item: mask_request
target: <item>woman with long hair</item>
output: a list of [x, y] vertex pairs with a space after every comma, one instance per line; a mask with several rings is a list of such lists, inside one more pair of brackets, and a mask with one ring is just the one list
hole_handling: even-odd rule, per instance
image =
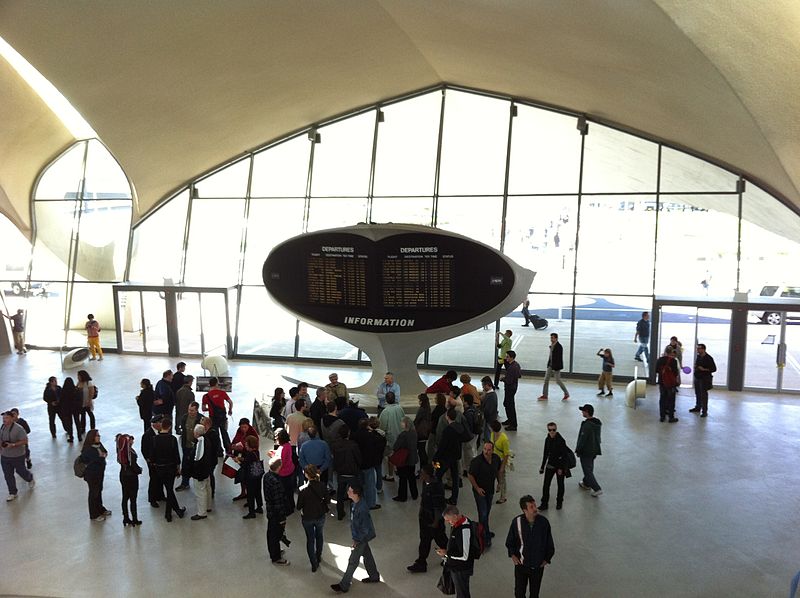
[[79, 441], [83, 439], [80, 433], [80, 428], [79, 411], [76, 405], [76, 390], [74, 382], [71, 377], [66, 377], [61, 390], [61, 397], [58, 406], [58, 413], [68, 434], [67, 442], [71, 443], [74, 442], [74, 433], [76, 429], [79, 434]]
[[270, 412], [270, 416], [272, 419], [272, 425], [274, 432], [285, 427], [285, 420], [283, 416], [284, 409], [286, 404], [285, 393], [284, 389], [280, 387], [276, 387], [274, 393]]
[[102, 444], [98, 429], [92, 429], [87, 432], [81, 454], [79, 458], [86, 466], [84, 478], [88, 486], [88, 504], [90, 519], [94, 521], [103, 521], [113, 513], [103, 506], [102, 494], [104, 474], [108, 452]]
[[278, 475], [283, 486], [287, 497], [287, 501], [294, 509], [294, 495], [296, 484], [295, 465], [292, 459], [292, 448], [289, 434], [285, 429], [281, 429], [277, 433], [276, 437], [279, 447], [275, 452], [277, 456], [281, 458], [281, 467], [278, 471]]
[[78, 383], [76, 387], [79, 392], [79, 396], [82, 400], [81, 404], [80, 423], [80, 430], [85, 432], [86, 426], [86, 416], [88, 412], [90, 428], [95, 429], [96, 423], [95, 416], [93, 411], [95, 394], [95, 387], [89, 374], [85, 369], [77, 371]]
[[137, 499], [139, 484], [138, 476], [142, 473], [142, 469], [137, 462], [137, 454], [134, 449], [134, 436], [119, 433], [116, 437], [116, 449], [117, 461], [120, 465], [120, 472], [119, 476], [122, 492], [122, 498], [123, 526], [135, 526], [143, 523], [138, 519], [137, 506]]
[[312, 572], [318, 570], [324, 545], [323, 530], [330, 500], [326, 487], [320, 480], [319, 472], [316, 465], [310, 464], [305, 467], [304, 472], [305, 477], [308, 481], [300, 488], [297, 501], [297, 509], [301, 511], [301, 521], [306, 535], [307, 545], [307, 550]]
[[416, 449], [418, 454], [420, 467], [428, 463], [428, 458], [426, 450], [426, 444], [432, 428], [431, 410], [429, 397], [424, 393], [418, 395], [418, 400], [419, 406], [413, 423], [417, 436], [417, 445]]

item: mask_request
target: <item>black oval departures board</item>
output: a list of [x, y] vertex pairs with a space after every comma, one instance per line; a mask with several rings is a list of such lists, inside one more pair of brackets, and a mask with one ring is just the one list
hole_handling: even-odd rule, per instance
[[384, 333], [428, 330], [456, 324], [488, 311], [508, 296], [514, 284], [513, 270], [501, 255], [481, 244], [445, 233], [403, 232], [374, 241], [358, 234], [322, 231], [295, 237], [272, 249], [263, 267], [263, 278], [268, 291], [278, 303], [302, 317], [325, 324], [353, 330]]

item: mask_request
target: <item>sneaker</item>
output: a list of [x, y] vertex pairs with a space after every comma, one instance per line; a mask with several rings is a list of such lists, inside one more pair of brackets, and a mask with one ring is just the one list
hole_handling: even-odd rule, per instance
[[569, 394], [565, 394], [562, 398], [562, 401], [567, 401], [570, 397], [570, 395]]
[[243, 516], [242, 518], [245, 519], [254, 519], [256, 518], [256, 514], [253, 512], [254, 513], [249, 513]]
[[101, 361], [105, 358], [102, 356], [102, 355], [97, 359]]
[[103, 515], [101, 515], [93, 519], [91, 520], [93, 521], [100, 522], [105, 521], [106, 517]]
[[332, 590], [336, 593], [346, 593], [347, 591], [338, 583], [334, 584], [330, 586]]
[[590, 489], [589, 486], [588, 486], [581, 481], [579, 481], [579, 487], [583, 490], [588, 490]]
[[634, 357], [634, 360], [641, 362], [644, 361], [639, 357]]
[[702, 410], [698, 407], [695, 407], [691, 409], [688, 411], [691, 413], [696, 413], [701, 411]]
[[416, 562], [411, 565], [407, 567], [407, 570], [412, 573], [422, 573], [427, 572], [427, 564], [425, 563]]
[[675, 417], [670, 417], [669, 419], [669, 423], [675, 423], [679, 421], [679, 419]]
[[6, 502], [10, 502], [16, 500], [17, 496], [16, 494], [9, 494], [6, 499]]
[[608, 397], [610, 398], [613, 397], [613, 391], [608, 391], [607, 396]]
[[700, 417], [703, 418], [705, 418], [709, 415], [706, 413], [701, 413]]
[[361, 579], [362, 584], [363, 583], [380, 583], [380, 578], [373, 578], [368, 577]]
[[190, 520], [195, 521], [207, 519], [207, 516], [205, 515], [201, 515], [197, 514], [190, 517]]
[[505, 429], [505, 431], [517, 431], [517, 427], [513, 426], [506, 426]]
[[537, 507], [538, 512], [539, 511], [544, 511], [548, 510], [548, 505], [546, 504], [542, 504]]
[[97, 360], [96, 359], [95, 357], [92, 357], [88, 360], [93, 361]]
[[31, 490], [35, 488], [36, 483], [35, 479], [31, 479], [28, 483], [28, 486]]
[[605, 396], [605, 392], [603, 392], [602, 390], [595, 395], [599, 397]]
[[537, 400], [541, 401], [548, 400], [548, 397], [545, 395], [540, 395]]
[[272, 562], [273, 565], [286, 566], [290, 565], [290, 563], [287, 559], [283, 558], [277, 560]]
[[596, 490], [598, 491], [592, 491], [591, 494], [592, 497], [598, 497], [602, 495], [604, 491], [600, 490]]
[[104, 510], [103, 515], [103, 516], [108, 517], [110, 517], [112, 514], [113, 513], [109, 510]]

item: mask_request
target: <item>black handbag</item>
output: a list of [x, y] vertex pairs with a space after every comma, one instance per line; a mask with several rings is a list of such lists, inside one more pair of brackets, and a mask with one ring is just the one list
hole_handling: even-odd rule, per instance
[[451, 572], [447, 568], [443, 568], [443, 570], [437, 584], [437, 587], [442, 594], [447, 595], [456, 595], [455, 587], [452, 579]]

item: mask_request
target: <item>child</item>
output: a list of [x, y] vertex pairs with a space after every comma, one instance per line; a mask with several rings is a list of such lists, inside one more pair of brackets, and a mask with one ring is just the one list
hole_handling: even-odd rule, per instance
[[[120, 434], [116, 435], [116, 447], [117, 461], [120, 465], [120, 473], [119, 477], [122, 490], [123, 527], [141, 525], [142, 521], [138, 520], [137, 505], [137, 499], [139, 483], [138, 476], [142, 473], [142, 469], [137, 462], [137, 454], [133, 447], [134, 436]], [[128, 509], [130, 504], [130, 518]]]
[[608, 390], [607, 396], [613, 398], [612, 377], [612, 371], [615, 366], [615, 362], [611, 350], [607, 348], [608, 349], [600, 349], [597, 354], [603, 360], [601, 373], [598, 379], [598, 385], [599, 391], [596, 396], [606, 396], [604, 389], [604, 385]]
[[512, 461], [513, 455], [507, 435], [502, 429], [502, 425], [499, 420], [495, 420], [490, 425], [492, 432], [489, 440], [494, 444], [494, 452], [501, 460], [501, 464], [498, 477], [498, 483], [500, 496], [495, 504], [502, 504], [506, 502], [506, 474], [507, 470], [513, 470], [513, 466]]

